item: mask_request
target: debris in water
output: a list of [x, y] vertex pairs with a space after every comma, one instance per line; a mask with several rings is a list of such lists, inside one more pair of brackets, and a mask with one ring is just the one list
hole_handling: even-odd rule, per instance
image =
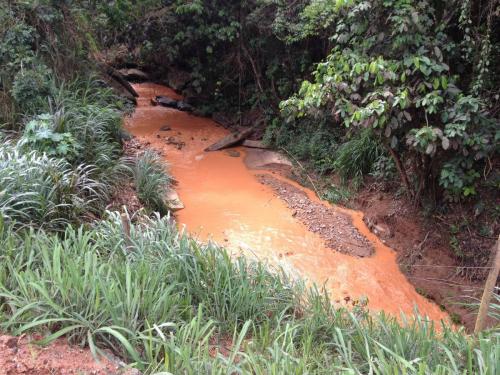
[[238, 157], [240, 156], [240, 152], [235, 150], [227, 150], [225, 153], [229, 156], [234, 157]]

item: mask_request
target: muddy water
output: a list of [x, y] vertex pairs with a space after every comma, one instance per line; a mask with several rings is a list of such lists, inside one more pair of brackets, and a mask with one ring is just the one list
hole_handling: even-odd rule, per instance
[[[151, 106], [150, 99], [156, 95], [164, 95], [179, 98], [173, 91], [165, 87], [149, 83], [134, 85], [140, 96], [135, 114], [125, 122], [127, 129], [140, 139], [149, 142], [152, 147], [162, 151], [173, 175], [178, 182], [177, 191], [186, 208], [176, 214], [179, 224], [185, 225], [188, 231], [203, 240], [213, 239], [234, 253], [242, 253], [282, 267], [288, 272], [320, 285], [325, 285], [333, 300], [344, 305], [346, 299], [355, 300], [366, 296], [371, 310], [383, 310], [392, 314], [406, 313], [411, 315], [416, 305], [420, 312], [438, 321], [447, 317], [437, 306], [417, 293], [398, 268], [394, 251], [386, 246], [368, 230], [362, 220], [362, 213], [336, 207], [352, 216], [354, 226], [374, 244], [375, 254], [369, 258], [357, 258], [336, 252], [325, 247], [324, 242], [317, 234], [309, 232], [307, 228], [293, 217], [290, 209], [274, 195], [270, 188], [259, 183], [254, 175], [263, 172], [249, 170], [244, 163], [245, 150], [241, 148], [232, 149], [239, 152], [240, 156], [229, 155], [227, 151], [206, 153], [202, 150], [228, 132], [210, 119], [198, 117], [169, 108]], [[180, 150], [165, 141], [169, 137], [175, 137], [175, 141], [183, 141], [186, 145]], [[320, 201], [312, 192], [300, 187], [313, 199]], [[170, 126], [170, 131], [159, 131], [163, 125]]]

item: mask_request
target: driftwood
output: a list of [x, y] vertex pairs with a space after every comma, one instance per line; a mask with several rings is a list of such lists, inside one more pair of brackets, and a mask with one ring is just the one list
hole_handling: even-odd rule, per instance
[[221, 139], [215, 143], [205, 149], [205, 151], [215, 151], [223, 149], [237, 144], [241, 142], [251, 135], [254, 131], [254, 128], [248, 128], [231, 134]]
[[150, 76], [146, 73], [138, 69], [132, 68], [130, 69], [120, 69], [119, 72], [126, 80], [144, 81], [148, 81]]
[[100, 64], [101, 69], [103, 69], [107, 75], [114, 79], [117, 82], [129, 92], [132, 96], [136, 98], [139, 96], [138, 94], [132, 86], [119, 71], [108, 65], [104, 64]]
[[132, 95], [128, 90], [117, 81], [111, 77], [107, 75], [103, 76], [103, 81], [104, 81], [117, 92], [128, 100], [135, 105], [137, 105], [137, 98]]
[[242, 146], [252, 148], [264, 149], [268, 149], [269, 147], [263, 144], [263, 142], [258, 140], [244, 140], [242, 144]]

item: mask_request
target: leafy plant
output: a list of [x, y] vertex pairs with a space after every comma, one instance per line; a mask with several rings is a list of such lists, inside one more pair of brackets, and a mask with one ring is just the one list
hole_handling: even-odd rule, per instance
[[81, 148], [71, 133], [59, 133], [54, 131], [55, 126], [54, 121], [55, 120], [54, 116], [47, 114], [39, 115], [28, 123], [25, 127], [20, 143], [25, 148], [39, 151], [48, 155], [47, 156], [64, 158], [70, 162], [75, 161]]
[[32, 69], [21, 69], [15, 76], [12, 87], [12, 95], [18, 106], [24, 113], [33, 114], [37, 111], [43, 110], [48, 108], [48, 98], [51, 92], [50, 73], [49, 69], [44, 64], [40, 64]]

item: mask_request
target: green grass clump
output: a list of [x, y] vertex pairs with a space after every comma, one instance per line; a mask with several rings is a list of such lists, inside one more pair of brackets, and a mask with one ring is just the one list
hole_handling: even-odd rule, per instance
[[384, 155], [384, 151], [382, 145], [374, 138], [370, 129], [361, 132], [351, 139], [342, 144], [335, 153], [335, 160], [333, 164], [335, 170], [341, 177], [345, 181], [352, 179], [362, 180], [363, 176], [371, 172], [375, 163]]
[[138, 156], [134, 163], [133, 170], [133, 174], [137, 195], [140, 201], [148, 208], [165, 215], [168, 211], [168, 204], [166, 194], [171, 185], [171, 177], [165, 169], [165, 164], [155, 152], [148, 150]]
[[63, 159], [53, 158], [35, 151], [23, 152], [18, 147], [8, 143], [2, 143], [0, 147], [0, 214], [6, 221], [45, 227], [49, 229], [60, 229], [69, 223], [76, 223], [81, 216], [88, 212], [96, 212], [108, 198], [109, 185], [93, 179], [94, 167], [83, 164], [73, 167]]
[[[424, 374], [497, 374], [500, 355], [500, 335], [490, 330], [476, 339], [444, 326], [439, 334], [431, 323], [421, 318], [401, 322], [383, 315], [370, 316], [362, 309], [351, 311], [333, 308], [327, 296], [314, 290], [305, 290], [301, 284], [292, 282], [281, 272], [271, 272], [261, 263], [248, 262], [243, 258], [231, 259], [224, 250], [212, 245], [201, 245], [187, 236], [179, 233], [167, 217], [160, 219], [141, 218], [131, 229], [131, 246], [124, 243], [119, 215], [111, 213], [109, 219], [91, 228], [68, 228], [62, 236], [31, 229], [16, 232], [8, 225], [0, 223], [0, 329], [19, 334], [36, 330], [45, 332], [45, 343], [63, 335], [75, 343], [89, 346], [94, 353], [107, 348], [146, 373], [165, 372], [188, 374], [226, 374], [230, 373], [275, 374], [393, 373]], [[228, 353], [213, 355], [214, 346], [229, 338], [231, 343]]]

